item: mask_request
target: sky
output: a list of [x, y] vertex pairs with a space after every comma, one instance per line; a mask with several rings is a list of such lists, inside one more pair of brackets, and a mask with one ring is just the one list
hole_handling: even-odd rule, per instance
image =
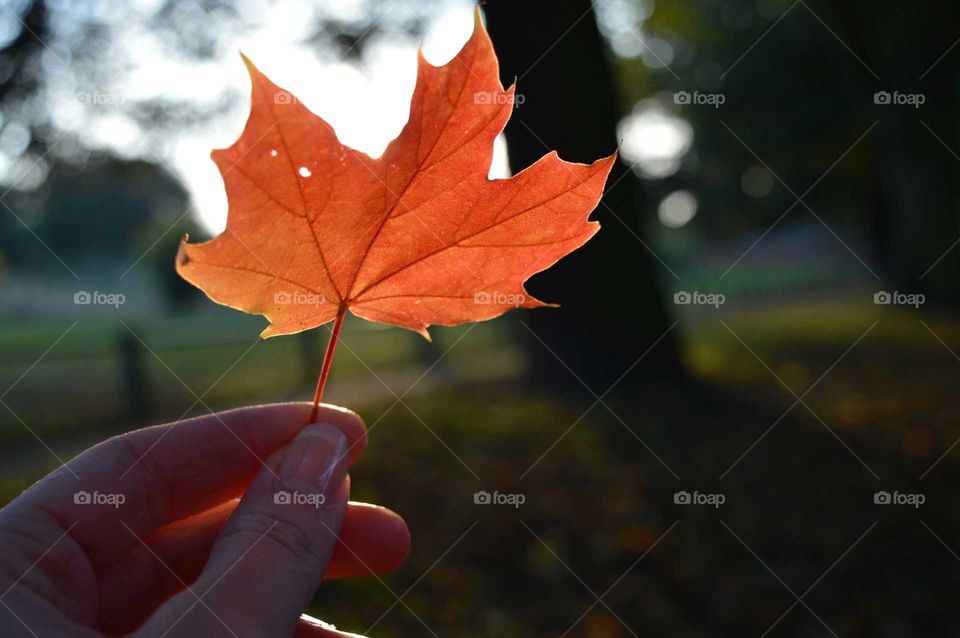
[[[415, 80], [417, 40], [387, 29], [364, 47], [363, 57], [336, 58], [309, 41], [311, 25], [319, 19], [363, 20], [369, 0], [315, 2], [308, 0], [237, 0], [238, 14], [259, 16], [253, 24], [240, 28], [190, 2], [174, 19], [179, 28], [203, 27], [216, 41], [211, 55], [201, 60], [172, 53], [162, 31], [151, 27], [149, 18], [162, 0], [130, 0], [121, 3], [99, 0], [75, 4], [67, 0], [50, 0], [52, 35], [42, 59], [48, 79], [44, 104], [56, 129], [78, 139], [80, 147], [108, 150], [124, 157], [153, 159], [167, 166], [186, 186], [192, 201], [190, 212], [212, 233], [224, 230], [228, 203], [221, 178], [210, 157], [211, 150], [228, 146], [240, 135], [249, 109], [249, 79], [238, 52], [243, 51], [260, 69], [333, 126], [342, 142], [376, 157], [404, 125]], [[693, 131], [684, 120], [665, 111], [656, 99], [642, 101], [620, 125], [623, 157], [645, 178], [658, 178], [673, 174], [691, 144]], [[472, 31], [474, 3], [469, 0], [443, 0], [430, 13], [423, 42], [424, 55], [434, 64], [442, 64], [455, 55]], [[198, 109], [222, 114], [157, 134], [129, 115], [130, 107], [160, 99], [185, 100]], [[637, 13], [644, 3], [604, 2], [599, 21], [618, 54], [635, 55], [647, 50], [636, 45], [641, 33], [623, 27], [644, 17]], [[71, 59], [71, 48], [84, 45], [84, 23], [109, 23], [111, 35], [94, 55], [117, 67], [95, 86], [80, 78]], [[0, 138], [0, 173], [11, 175], [25, 188], [42, 178], [28, 161], [14, 162], [13, 154], [23, 141], [15, 127], [6, 127]], [[674, 200], [660, 215], [666, 225], [681, 225], [693, 217], [688, 199]], [[505, 142], [497, 140], [490, 177], [509, 176]], [[385, 1], [374, 24], [392, 19], [391, 12], [405, 9], [405, 0]], [[7, 20], [0, 22], [0, 40], [17, 32], [9, 27], [15, 6], [5, 5]], [[670, 52], [662, 50], [651, 60], [654, 65]], [[671, 214], [678, 201], [684, 203], [681, 214]]]

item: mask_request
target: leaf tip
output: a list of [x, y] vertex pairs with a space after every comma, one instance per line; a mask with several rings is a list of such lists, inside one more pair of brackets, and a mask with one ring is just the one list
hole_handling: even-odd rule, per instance
[[519, 308], [531, 309], [542, 308], [561, 308], [559, 303], [545, 302], [532, 296], [527, 296], [527, 297], [524, 303], [517, 306]]
[[251, 79], [251, 82], [254, 86], [254, 92], [256, 89], [256, 85], [259, 83], [269, 83], [269, 81], [260, 71], [248, 56], [241, 51], [240, 54], [242, 60], [246, 68]]
[[255, 72], [257, 70], [255, 66], [248, 56], [242, 51], [240, 51], [239, 54], [244, 64], [251, 73]]
[[516, 91], [518, 80], [518, 76], [514, 75], [513, 80], [509, 87], [503, 92], [510, 96], [509, 103], [516, 106], [520, 106], [517, 104], [513, 101], [513, 97]]
[[191, 259], [187, 251], [187, 243], [190, 236], [185, 232], [181, 239], [175, 259], [176, 267], [178, 271], [190, 263]]
[[259, 335], [260, 340], [265, 340], [276, 335], [280, 333], [273, 331], [273, 325], [272, 323], [266, 327]]
[[619, 152], [619, 147], [610, 155], [594, 161], [594, 165], [598, 165], [603, 169], [605, 181], [606, 179], [612, 169], [618, 158]]

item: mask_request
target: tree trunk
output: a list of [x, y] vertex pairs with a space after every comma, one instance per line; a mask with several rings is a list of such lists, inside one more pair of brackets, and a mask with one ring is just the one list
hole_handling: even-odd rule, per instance
[[874, 105], [873, 115], [880, 123], [870, 137], [870, 167], [874, 189], [875, 236], [882, 275], [890, 286], [909, 293], [925, 292], [928, 303], [960, 306], [960, 245], [954, 245], [960, 238], [960, 183], [956, 178], [960, 145], [955, 114], [958, 104], [954, 79], [958, 51], [950, 45], [956, 41], [955, 25], [960, 16], [957, 2], [938, 1], [920, 11], [905, 10], [901, 4], [823, 0], [810, 5], [824, 20], [837, 25], [838, 35], [863, 58], [880, 80], [873, 78], [853, 56], [843, 56], [841, 61], [859, 75], [857, 90], [867, 95], [872, 91], [923, 95], [921, 107], [894, 104]]
[[[567, 366], [599, 395], [636, 364], [621, 384], [677, 381], [683, 378], [672, 331], [637, 364], [642, 354], [667, 331], [672, 321], [667, 317], [649, 253], [640, 241], [639, 180], [619, 161], [610, 175], [605, 196], [592, 217], [603, 225], [599, 233], [586, 245], [548, 271], [535, 276], [528, 285], [532, 295], [562, 305], [560, 309], [531, 311], [522, 319], [534, 334], [529, 340], [535, 381], [544, 383], [580, 385]], [[557, 2], [550, 0], [490, 0], [484, 7], [490, 32], [500, 61], [501, 76], [505, 86], [517, 79], [518, 107], [505, 131], [513, 172], [522, 170], [553, 149], [565, 160], [588, 163], [610, 154], [617, 148], [616, 127], [620, 116], [611, 67], [589, 0]], [[537, 338], [557, 354], [556, 358]]]

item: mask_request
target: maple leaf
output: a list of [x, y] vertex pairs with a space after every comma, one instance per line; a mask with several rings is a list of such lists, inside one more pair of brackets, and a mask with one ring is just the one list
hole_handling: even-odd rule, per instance
[[[175, 262], [178, 273], [218, 303], [266, 317], [270, 323], [261, 337], [294, 333], [335, 321], [332, 346], [347, 311], [362, 318], [412, 329], [429, 338], [426, 327], [490, 319], [514, 308], [549, 306], [525, 292], [524, 281], [590, 240], [600, 225], [587, 219], [598, 202], [616, 154], [587, 165], [562, 161], [553, 151], [510, 179], [488, 179], [495, 137], [503, 130], [514, 106], [515, 85], [505, 90], [500, 82], [497, 58], [477, 12], [473, 35], [449, 63], [436, 68], [418, 52], [418, 74], [407, 124], [378, 159], [341, 144], [331, 126], [266, 77], [244, 57], [252, 79], [251, 111], [242, 135], [231, 147], [211, 153], [224, 179], [230, 208], [225, 232], [203, 244], [182, 242]], [[317, 396], [329, 369], [332, 347], [328, 348]]]

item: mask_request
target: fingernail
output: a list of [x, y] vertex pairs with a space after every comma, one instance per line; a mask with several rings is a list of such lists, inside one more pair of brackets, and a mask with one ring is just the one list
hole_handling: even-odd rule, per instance
[[365, 638], [357, 634], [340, 631], [333, 625], [306, 614], [301, 614], [301, 620], [312, 626], [325, 630], [331, 635], [336, 636], [341, 636], [345, 638]]
[[316, 489], [321, 493], [326, 493], [330, 487], [336, 488], [342, 482], [346, 473], [347, 457], [347, 439], [340, 430], [330, 425], [322, 423], [306, 426], [292, 442], [286, 446], [279, 463], [278, 474], [281, 480], [296, 484], [301, 483]]

